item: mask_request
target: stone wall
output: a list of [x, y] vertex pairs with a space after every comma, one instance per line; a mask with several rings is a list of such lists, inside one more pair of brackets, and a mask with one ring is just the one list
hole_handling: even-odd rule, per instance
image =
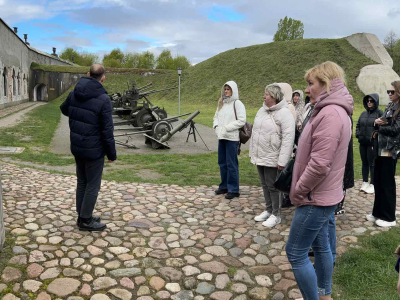
[[30, 67], [33, 62], [41, 64], [60, 65], [71, 65], [67, 62], [49, 54], [42, 52], [29, 46], [0, 18], [0, 109], [6, 107], [29, 101], [29, 89]]
[[58, 97], [76, 83], [80, 77], [87, 75], [85, 74], [66, 73], [54, 72], [48, 72], [40, 70], [31, 70], [31, 74], [29, 84], [32, 88], [30, 90], [30, 98], [33, 101], [49, 101], [53, 100]]

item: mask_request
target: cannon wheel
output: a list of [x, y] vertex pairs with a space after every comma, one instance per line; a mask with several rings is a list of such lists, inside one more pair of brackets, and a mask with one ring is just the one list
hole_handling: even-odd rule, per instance
[[163, 109], [157, 108], [159, 109], [155, 109], [154, 112], [158, 115], [160, 119], [164, 119], [167, 118], [167, 112]]
[[152, 127], [152, 134], [151, 134], [154, 138], [158, 140], [168, 132], [172, 130], [173, 128], [171, 124], [169, 122], [160, 120], [162, 121], [155, 122]]
[[134, 127], [142, 127], [147, 123], [150, 121], [155, 121], [153, 115], [146, 109], [141, 109], [136, 115], [133, 123]]

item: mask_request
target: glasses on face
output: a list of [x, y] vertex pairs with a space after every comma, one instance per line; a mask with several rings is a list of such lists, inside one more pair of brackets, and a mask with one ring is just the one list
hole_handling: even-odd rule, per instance
[[372, 100], [367, 100], [367, 103], [374, 103], [376, 101]]
[[387, 90], [387, 94], [390, 95], [394, 95], [395, 94], [395, 90]]

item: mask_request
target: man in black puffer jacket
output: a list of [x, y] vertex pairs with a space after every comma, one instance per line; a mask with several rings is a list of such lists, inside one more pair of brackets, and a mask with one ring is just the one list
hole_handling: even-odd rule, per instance
[[76, 163], [77, 177], [76, 208], [78, 215], [77, 223], [81, 231], [101, 231], [105, 229], [106, 225], [100, 222], [100, 218], [92, 216], [100, 188], [105, 154], [110, 162], [117, 160], [113, 131], [114, 129], [112, 117], [112, 105], [107, 93], [102, 84], [105, 78], [105, 70], [103, 66], [99, 64], [93, 64], [87, 77], [80, 78], [73, 92], [71, 92], [66, 100], [60, 107], [63, 114], [69, 117], [71, 151], [75, 158]]
[[[360, 154], [362, 162], [362, 171], [363, 183], [360, 190], [369, 193], [374, 193], [374, 167], [375, 157], [373, 147], [372, 135], [374, 131], [374, 121], [382, 116], [383, 112], [379, 108], [379, 94], [368, 94], [363, 99], [363, 103], [366, 110], [360, 116], [356, 126], [356, 136], [360, 144]], [[368, 177], [370, 171], [371, 177], [370, 183], [368, 183]]]

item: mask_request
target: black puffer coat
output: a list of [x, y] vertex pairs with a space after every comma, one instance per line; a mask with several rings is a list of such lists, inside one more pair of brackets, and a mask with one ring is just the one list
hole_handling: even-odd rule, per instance
[[382, 115], [387, 119], [388, 124], [379, 126], [379, 130], [378, 141], [379, 149], [391, 150], [393, 159], [397, 159], [397, 151], [400, 150], [400, 112], [394, 119], [393, 117], [396, 110], [400, 108], [400, 103], [397, 103], [394, 105], [390, 102]]
[[[363, 103], [366, 110], [360, 116], [357, 123], [356, 128], [356, 137], [361, 145], [371, 146], [374, 144], [371, 140], [372, 134], [374, 131], [374, 121], [382, 116], [383, 112], [379, 108], [379, 94], [371, 94], [367, 95], [363, 98]], [[367, 105], [367, 101], [369, 97], [375, 100], [375, 105], [371, 110]]]
[[115, 142], [113, 134], [114, 129], [112, 117], [112, 105], [106, 91], [101, 83], [95, 79], [90, 77], [82, 77], [78, 82], [73, 92], [71, 92], [66, 100], [60, 107], [63, 114], [69, 117], [71, 147], [71, 151], [73, 155], [82, 159], [91, 160], [95, 160], [102, 157], [107, 156], [109, 160], [116, 160], [116, 155]]

